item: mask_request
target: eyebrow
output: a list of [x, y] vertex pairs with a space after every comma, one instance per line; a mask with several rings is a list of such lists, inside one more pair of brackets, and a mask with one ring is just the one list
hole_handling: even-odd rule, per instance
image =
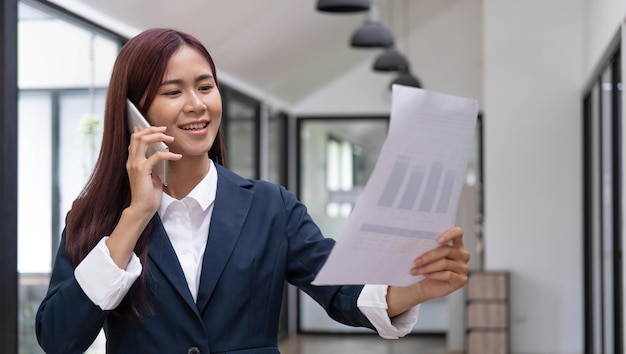
[[[182, 84], [183, 82], [183, 80], [179, 79], [175, 79], [171, 80], [165, 81], [160, 84], [160, 86], [163, 86], [173, 84]], [[197, 77], [196, 76], [195, 82], [204, 81], [202, 80], [212, 79], [214, 78], [213, 75], [209, 74], [204, 74]]]

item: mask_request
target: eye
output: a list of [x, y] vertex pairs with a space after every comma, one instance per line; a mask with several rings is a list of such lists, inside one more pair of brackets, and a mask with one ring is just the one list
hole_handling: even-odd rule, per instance
[[204, 92], [209, 91], [214, 87], [211, 85], [203, 85], [199, 87], [199, 91], [203, 91]]
[[181, 91], [177, 90], [169, 90], [171, 91], [167, 91], [163, 93], [163, 95], [168, 96], [175, 96], [181, 93]]

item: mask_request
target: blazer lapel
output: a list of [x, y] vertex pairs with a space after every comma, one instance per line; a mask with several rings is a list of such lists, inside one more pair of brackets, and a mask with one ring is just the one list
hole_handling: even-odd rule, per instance
[[172, 285], [190, 307], [196, 310], [196, 307], [191, 294], [184, 274], [169, 238], [157, 213], [152, 220], [152, 231], [150, 235], [149, 246], [148, 252], [150, 257], [165, 277]]
[[253, 192], [243, 187], [251, 183], [216, 164], [218, 173], [218, 181], [215, 201], [209, 229], [209, 235], [203, 261], [197, 304], [200, 314], [204, 311], [209, 301], [217, 283], [227, 263], [239, 237], [251, 203]]

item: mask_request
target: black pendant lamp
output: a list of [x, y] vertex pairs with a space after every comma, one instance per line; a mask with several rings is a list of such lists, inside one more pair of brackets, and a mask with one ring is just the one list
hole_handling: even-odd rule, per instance
[[377, 57], [373, 65], [373, 71], [388, 72], [392, 71], [405, 72], [409, 72], [409, 64], [405, 57], [392, 47], [389, 47], [384, 53]]
[[378, 10], [375, 5], [371, 6], [368, 18], [363, 25], [356, 30], [351, 39], [351, 46], [357, 48], [369, 48], [382, 47], [386, 48], [394, 45], [394, 38], [390, 31], [380, 23], [379, 19]]
[[318, 11], [334, 13], [349, 13], [366, 11], [370, 9], [370, 0], [318, 0], [316, 6]]
[[395, 84], [412, 87], [419, 88], [423, 88], [422, 84], [418, 78], [413, 75], [408, 71], [402, 73], [395, 79], [394, 79], [390, 86], [390, 88]]

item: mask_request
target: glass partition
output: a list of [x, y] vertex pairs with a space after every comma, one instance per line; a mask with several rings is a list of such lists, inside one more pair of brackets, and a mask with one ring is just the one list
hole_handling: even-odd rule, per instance
[[[19, 288], [18, 343], [20, 353], [42, 353], [34, 334], [35, 313], [46, 292], [50, 274], [66, 214], [88, 178], [99, 150], [106, 89], [114, 61], [123, 39], [103, 31], [57, 9], [51, 9], [38, 2], [19, 2], [18, 11], [18, 180], [18, 256]], [[89, 353], [104, 353], [102, 335], [90, 349]]]
[[[373, 118], [307, 118], [297, 119], [298, 173], [298, 197], [307, 207], [309, 213], [326, 237], [338, 238], [345, 223], [374, 168], [387, 135], [388, 121], [387, 117]], [[467, 202], [472, 204], [463, 206], [479, 217], [476, 221], [476, 238], [480, 237], [481, 228], [483, 183], [482, 162], [482, 115], [479, 115], [467, 168], [465, 184], [478, 194], [473, 198], [469, 198]], [[304, 332], [325, 332], [350, 333], [367, 332], [367, 330], [345, 326], [330, 319], [320, 306], [304, 293], [299, 294], [299, 329]], [[420, 311], [421, 321], [413, 328], [414, 333], [444, 333], [448, 327], [446, 301], [440, 299], [423, 304]]]
[[226, 164], [229, 169], [234, 172], [245, 178], [250, 178], [254, 179], [259, 178], [260, 172], [258, 161], [259, 161], [259, 131], [260, 109], [260, 102], [239, 92], [228, 87], [222, 87], [223, 109], [223, 113], [222, 126], [224, 131], [226, 143]]
[[267, 160], [268, 176], [268, 181], [279, 185], [286, 186], [287, 184], [287, 172], [288, 150], [287, 146], [288, 138], [287, 134], [288, 124], [288, 115], [283, 112], [276, 112], [269, 115], [268, 122], [268, 135], [267, 144], [268, 156]]
[[[326, 237], [338, 238], [346, 219], [375, 166], [387, 133], [388, 125], [388, 118], [384, 117], [374, 118], [298, 118], [298, 190], [299, 198], [307, 207], [309, 213]], [[302, 331], [313, 332], [365, 332], [365, 329], [349, 327], [331, 320], [321, 307], [308, 296], [301, 293], [299, 305], [299, 326]]]

